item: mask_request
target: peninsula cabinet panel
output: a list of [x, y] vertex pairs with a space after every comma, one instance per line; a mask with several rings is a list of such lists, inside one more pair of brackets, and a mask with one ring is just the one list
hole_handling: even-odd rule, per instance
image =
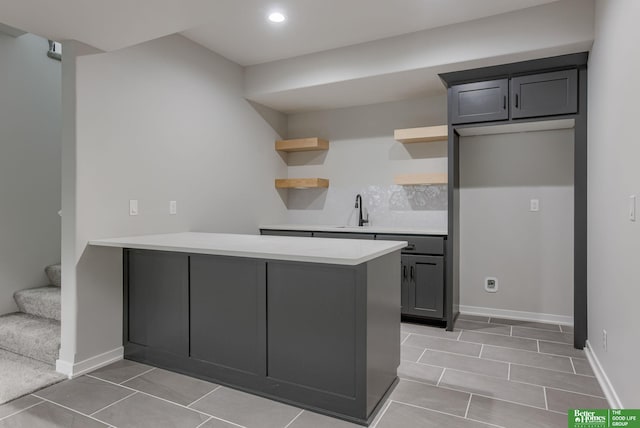
[[357, 265], [342, 265], [191, 253], [174, 253], [125, 249], [125, 288], [125, 358], [200, 378], [361, 424], [370, 424], [384, 403], [384, 398], [398, 381], [397, 370], [400, 360], [400, 298], [399, 294], [400, 252], [396, 251]]
[[507, 78], [498, 80], [479, 82], [452, 86], [450, 90], [451, 114], [451, 123], [456, 124], [505, 120], [509, 119], [508, 102], [508, 94], [509, 82]]
[[268, 313], [267, 318], [269, 345], [268, 350], [268, 375], [273, 379], [337, 395], [356, 398], [356, 377], [354, 371], [356, 364], [355, 344], [357, 340], [356, 330], [356, 273], [354, 269], [301, 264], [270, 262], [268, 272]]
[[128, 250], [125, 254], [125, 265], [128, 272], [125, 293], [125, 297], [128, 301], [128, 315], [127, 320], [128, 340], [134, 344], [172, 354], [187, 357], [189, 348], [188, 335], [189, 288], [188, 256], [183, 254], [138, 250]]
[[261, 376], [265, 376], [266, 328], [264, 321], [266, 314], [266, 286], [265, 281], [266, 263], [258, 260], [217, 256], [193, 255], [191, 261], [190, 323], [191, 327], [191, 358], [223, 367]]
[[578, 96], [578, 79], [577, 70], [568, 70], [516, 77], [511, 79], [511, 100], [512, 104], [511, 115], [513, 119], [577, 113]]

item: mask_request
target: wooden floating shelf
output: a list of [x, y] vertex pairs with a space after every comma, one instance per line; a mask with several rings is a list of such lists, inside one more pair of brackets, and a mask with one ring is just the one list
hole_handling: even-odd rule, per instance
[[421, 185], [444, 184], [448, 183], [448, 173], [424, 173], [422, 174], [406, 174], [398, 175], [394, 177], [394, 183], [398, 185]]
[[277, 140], [275, 143], [275, 149], [278, 151], [288, 152], [307, 151], [329, 150], [329, 141], [316, 137], [310, 138], [292, 139], [284, 140]]
[[394, 139], [404, 144], [425, 142], [444, 141], [448, 139], [448, 125], [441, 125], [439, 126], [435, 126], [404, 129], [398, 129], [394, 131]]
[[279, 189], [297, 189], [320, 188], [329, 188], [329, 180], [321, 178], [290, 178], [288, 179], [275, 179], [275, 187]]

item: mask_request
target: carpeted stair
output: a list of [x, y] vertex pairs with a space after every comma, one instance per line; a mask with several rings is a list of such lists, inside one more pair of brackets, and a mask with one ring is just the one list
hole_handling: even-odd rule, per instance
[[14, 294], [14, 300], [15, 300], [20, 312], [38, 317], [60, 321], [61, 313], [61, 291], [59, 287], [55, 286], [45, 286], [36, 288], [21, 290]]
[[58, 264], [56, 265], [52, 265], [48, 266], [45, 268], [45, 272], [51, 284], [58, 287], [61, 287], [61, 266], [62, 265]]
[[21, 290], [13, 294], [20, 312], [13, 313], [0, 316], [0, 373], [2, 377], [0, 384], [0, 404], [61, 380], [63, 377], [55, 372], [54, 367], [59, 352], [60, 342], [61, 298], [61, 274], [60, 265], [47, 266], [45, 271], [51, 285]]
[[60, 323], [56, 320], [44, 318], [22, 313], [14, 313], [0, 316], [0, 348], [21, 355], [49, 364], [54, 365], [58, 355], [60, 340]]

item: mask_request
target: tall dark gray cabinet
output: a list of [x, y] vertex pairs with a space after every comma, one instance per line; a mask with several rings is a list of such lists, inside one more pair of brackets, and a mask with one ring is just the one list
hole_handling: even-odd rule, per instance
[[554, 120], [569, 119], [574, 121], [574, 278], [574, 346], [580, 350], [584, 347], [587, 336], [587, 115], [587, 66], [588, 52], [449, 73], [439, 75], [448, 89], [448, 120], [449, 124], [448, 151], [449, 196], [448, 205], [448, 229], [445, 301], [452, 302], [454, 309], [446, 313], [447, 327], [451, 328], [459, 310], [459, 200], [460, 178], [459, 155], [459, 138], [464, 129], [508, 124], [512, 125]]

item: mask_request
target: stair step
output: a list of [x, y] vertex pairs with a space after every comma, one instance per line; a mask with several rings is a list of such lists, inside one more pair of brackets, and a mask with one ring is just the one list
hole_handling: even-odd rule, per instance
[[60, 322], [55, 320], [33, 316], [28, 314], [20, 313], [14, 313], [0, 316], [0, 348], [21, 355], [49, 364], [54, 365], [59, 353], [60, 341]]
[[58, 287], [61, 287], [61, 267], [60, 263], [55, 265], [51, 265], [46, 267], [45, 270], [46, 274], [49, 279], [51, 285], [54, 285]]
[[41, 287], [21, 290], [14, 293], [14, 299], [20, 311], [27, 314], [57, 320], [61, 320], [61, 289], [56, 286]]

